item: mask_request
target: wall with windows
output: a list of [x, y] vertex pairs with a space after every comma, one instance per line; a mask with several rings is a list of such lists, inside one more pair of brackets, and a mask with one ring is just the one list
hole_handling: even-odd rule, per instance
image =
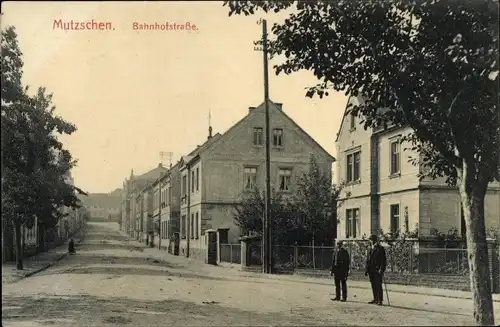
[[352, 197], [345, 201], [338, 212], [339, 216], [339, 222], [337, 228], [338, 233], [337, 236], [340, 239], [361, 239], [363, 235], [370, 236], [370, 231], [371, 213], [370, 200], [370, 196], [364, 196], [362, 197]]
[[380, 200], [380, 228], [386, 233], [397, 231], [404, 232], [409, 231], [413, 231], [419, 221], [419, 190], [414, 190], [412, 191], [406, 191], [381, 195]]
[[[370, 194], [370, 180], [371, 168], [370, 164], [371, 138], [371, 129], [365, 130], [360, 123], [361, 119], [352, 115], [347, 115], [344, 118], [341, 128], [337, 137], [336, 146], [337, 153], [334, 177], [337, 185], [344, 181], [348, 183], [345, 191], [351, 192], [351, 197], [366, 196]], [[352, 97], [349, 101], [353, 102], [358, 101]]]
[[[262, 105], [256, 108], [250, 108], [249, 113], [245, 118], [233, 127], [202, 156], [213, 161], [226, 161], [246, 163], [250, 166], [254, 165], [259, 166], [265, 163], [265, 113]], [[332, 159], [297, 125], [285, 115], [281, 105], [270, 104], [270, 120], [271, 162], [295, 167], [295, 164], [308, 164], [311, 153], [315, 155], [318, 163], [325, 172], [331, 173]], [[277, 175], [270, 177], [276, 179]]]
[[380, 186], [379, 190], [381, 194], [403, 190], [414, 189], [418, 187], [419, 183], [418, 175], [419, 171], [419, 166], [415, 166], [409, 162], [410, 158], [418, 158], [418, 153], [411, 150], [412, 145], [405, 142], [401, 144], [401, 138], [409, 132], [409, 130], [402, 130], [398, 130], [382, 134], [378, 139], [379, 155], [379, 178]]

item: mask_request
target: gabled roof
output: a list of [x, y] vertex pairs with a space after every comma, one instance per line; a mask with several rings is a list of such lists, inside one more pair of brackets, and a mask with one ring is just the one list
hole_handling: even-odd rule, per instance
[[[337, 142], [340, 136], [345, 119], [347, 111], [348, 108], [354, 98], [355, 98], [360, 102], [364, 100], [362, 100], [362, 96], [359, 96], [355, 97], [351, 95], [349, 98], [345, 108], [341, 123], [339, 127], [339, 129], [336, 135], [336, 139], [335, 142]], [[390, 127], [388, 129], [381, 127], [375, 127], [372, 133], [376, 133], [376, 134], [380, 133], [385, 132], [390, 128], [392, 130], [394, 126], [388, 126]], [[377, 109], [377, 113], [381, 113], [382, 114], [390, 110], [392, 110], [388, 108], [380, 107]]]
[[157, 167], [143, 174], [138, 176], [134, 176], [134, 179], [137, 180], [155, 180], [163, 173], [168, 170], [167, 168], [163, 167], [161, 163], [157, 166]]
[[[291, 118], [281, 109], [281, 104], [273, 102], [272, 100], [269, 100], [269, 103], [277, 110], [287, 119], [303, 133], [309, 140], [323, 151], [327, 157], [329, 157], [335, 163], [335, 158], [331, 155], [315, 140], [302, 128]], [[231, 127], [224, 133], [222, 135], [218, 140], [222, 140], [227, 135], [234, 129], [245, 121], [249, 116], [249, 114], [247, 114], [235, 124]], [[264, 107], [264, 103], [259, 104], [261, 105], [251, 110], [263, 110], [265, 106]]]
[[340, 124], [338, 132], [337, 131], [335, 142], [337, 142], [339, 138], [345, 119], [347, 112], [347, 110], [349, 106], [352, 102], [352, 99], [355, 97], [351, 95], [350, 95], [348, 99], [347, 103], [344, 109], [344, 112], [342, 117], [341, 124]]
[[217, 133], [208, 139], [201, 145], [197, 147], [187, 155], [181, 157], [180, 161], [179, 162], [179, 168], [181, 168], [185, 165], [192, 161], [193, 159], [198, 158], [200, 154], [201, 154], [208, 149], [219, 140], [222, 136], [220, 133]]

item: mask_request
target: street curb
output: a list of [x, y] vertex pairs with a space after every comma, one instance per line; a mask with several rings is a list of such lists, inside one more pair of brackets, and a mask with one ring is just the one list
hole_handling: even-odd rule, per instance
[[[422, 292], [409, 291], [397, 290], [391, 290], [389, 287], [388, 290], [389, 292], [405, 294], [411, 294], [427, 296], [433, 296], [447, 298], [472, 300], [472, 296], [457, 296], [441, 294], [437, 294]], [[330, 286], [334, 284], [323, 281], [318, 281], [306, 280], [300, 281], [287, 278], [279, 278], [279, 279], [288, 281], [303, 282], [310, 282], [315, 284], [326, 285]], [[371, 288], [367, 286], [348, 286], [349, 288], [360, 289], [371, 290]], [[500, 303], [500, 298], [498, 299], [492, 298], [493, 302]], [[396, 285], [404, 286], [405, 285], [397, 284]]]
[[[326, 278], [312, 277], [305, 278], [301, 280], [297, 279], [287, 278], [286, 275], [273, 274], [271, 276], [257, 272], [253, 272], [240, 270], [241, 271], [252, 275], [244, 277], [258, 278], [262, 278], [274, 280], [279, 280], [300, 283], [311, 283], [328, 286], [332, 286], [334, 282], [328, 282]], [[445, 298], [462, 299], [472, 300], [472, 296], [458, 296], [442, 294], [435, 294], [426, 292], [397, 290], [391, 290], [389, 286], [388, 290], [389, 292], [405, 294], [410, 294], [428, 296], [433, 296]], [[349, 288], [358, 289], [371, 290], [371, 287], [367, 286], [348, 286]], [[500, 303], [500, 297], [496, 298], [492, 297], [493, 302]], [[225, 269], [230, 268], [230, 266], [222, 265], [218, 265], [217, 267]], [[405, 286], [401, 284], [395, 284], [393, 285]], [[324, 281], [317, 279], [325, 279]], [[302, 276], [300, 275], [293, 275], [296, 276]], [[445, 289], [438, 289], [441, 290], [447, 290]]]
[[63, 259], [64, 258], [69, 254], [67, 253], [65, 253], [61, 255], [54, 260], [45, 265], [40, 268], [39, 268], [20, 277], [20, 279], [27, 278], [32, 276], [47, 269], [51, 267], [56, 263]]

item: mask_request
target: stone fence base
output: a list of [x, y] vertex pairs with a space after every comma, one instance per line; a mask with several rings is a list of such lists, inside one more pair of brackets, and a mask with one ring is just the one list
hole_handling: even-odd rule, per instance
[[[417, 286], [429, 287], [433, 287], [445, 289], [464, 291], [470, 291], [470, 280], [468, 275], [461, 276], [453, 275], [427, 274], [400, 274], [387, 272], [384, 276], [386, 284], [393, 284]], [[329, 277], [329, 271], [317, 271], [306, 269], [295, 269], [294, 274], [311, 277], [319, 277], [324, 278]], [[362, 272], [354, 272], [349, 277], [349, 279], [359, 281], [367, 281], [368, 279]]]

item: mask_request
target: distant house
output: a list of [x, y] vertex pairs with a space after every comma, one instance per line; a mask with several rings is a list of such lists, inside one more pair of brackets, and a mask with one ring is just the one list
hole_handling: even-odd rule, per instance
[[[381, 129], [364, 129], [359, 118], [352, 115], [345, 115], [336, 138], [337, 162], [335, 175], [339, 182], [344, 181], [348, 184], [347, 191], [351, 192], [350, 197], [345, 201], [339, 214], [338, 237], [345, 239], [359, 239], [364, 235], [377, 234], [381, 229], [385, 232], [405, 232], [414, 230], [418, 224], [419, 236], [429, 236], [439, 232], [446, 233], [453, 228], [457, 228], [461, 233], [465, 233], [465, 226], [459, 194], [456, 187], [447, 186], [443, 178], [434, 180], [426, 179], [419, 181], [418, 174], [424, 167], [414, 166], [408, 162], [410, 158], [418, 158], [419, 154], [410, 150], [409, 144], [401, 143], [401, 137], [412, 132], [409, 127]], [[500, 228], [500, 183], [491, 183], [487, 192], [485, 204], [486, 227]], [[359, 103], [360, 99], [351, 96], [348, 102]]]
[[[180, 240], [181, 253], [196, 258], [203, 259], [207, 244], [204, 236], [207, 229], [219, 230], [222, 243], [237, 243], [242, 231], [234, 224], [234, 205], [239, 203], [244, 195], [256, 186], [263, 190], [265, 183], [265, 123], [264, 104], [257, 107], [250, 107], [247, 114], [238, 122], [223, 134], [212, 135], [211, 127], [206, 142], [181, 158], [179, 165], [181, 176]], [[284, 193], [291, 193], [295, 188], [295, 178], [308, 170], [310, 155], [314, 154], [320, 167], [325, 173], [330, 174], [334, 158], [325, 150], [283, 111], [282, 104], [270, 102], [271, 140], [271, 183], [273, 188]]]
[[119, 218], [121, 203], [121, 194], [115, 192], [114, 194], [110, 193], [91, 193], [86, 196], [81, 196], [80, 198], [84, 207], [89, 211], [90, 218], [107, 219], [111, 216], [115, 220]]

